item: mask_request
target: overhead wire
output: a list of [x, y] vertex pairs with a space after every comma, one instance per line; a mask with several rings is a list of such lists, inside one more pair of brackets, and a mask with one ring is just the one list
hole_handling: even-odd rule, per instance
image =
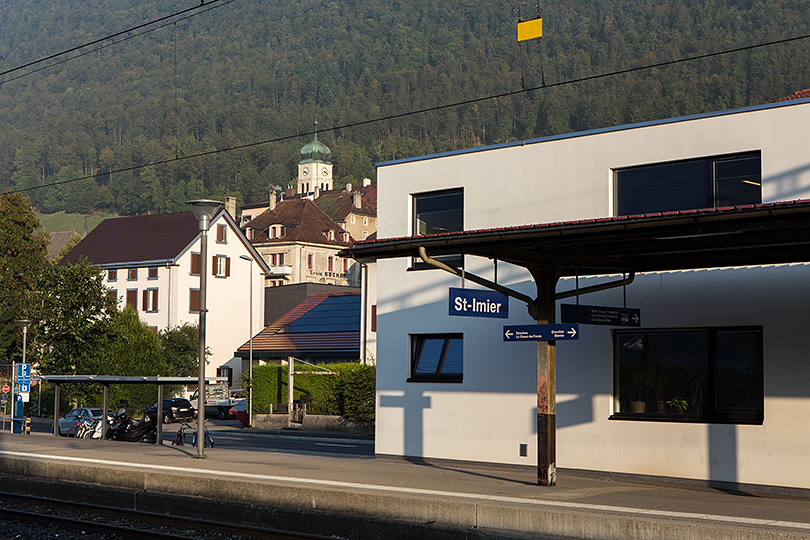
[[[803, 35], [692, 56], [593, 75], [552, 83], [495, 94], [399, 113], [339, 125], [326, 129], [317, 129], [279, 137], [213, 150], [146, 163], [109, 171], [109, 174], [118, 174], [173, 163], [184, 160], [195, 159], [223, 153], [247, 149], [255, 147], [309, 136], [326, 131], [344, 130], [396, 119], [479, 103], [486, 101], [510, 97], [525, 93], [597, 80], [605, 78], [710, 58], [803, 40], [810, 38], [810, 34]], [[13, 191], [13, 193], [22, 193], [94, 178], [98, 175], [87, 175], [80, 177], [31, 187]]]
[[[92, 41], [1, 72], [0, 77], [49, 61], [116, 38], [121, 38], [109, 43], [105, 43], [99, 46], [47, 64], [6, 79], [0, 80], [0, 86], [8, 83], [74, 60], [82, 57], [158, 30], [231, 3], [237, 0], [208, 0], [208, 4], [199, 4], [195, 6], [115, 33]], [[132, 33], [152, 25], [158, 25], [133, 35]], [[164, 21], [169, 21], [162, 24], [157, 24]]]

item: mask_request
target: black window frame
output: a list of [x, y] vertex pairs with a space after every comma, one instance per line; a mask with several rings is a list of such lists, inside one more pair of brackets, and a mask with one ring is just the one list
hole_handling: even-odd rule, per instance
[[[723, 207], [737, 205], [760, 204], [762, 200], [762, 161], [761, 150], [753, 151], [649, 164], [613, 169], [614, 216], [634, 215], [673, 211]], [[679, 205], [675, 204], [676, 198], [667, 196], [661, 185], [652, 180], [657, 171], [665, 171], [668, 167], [674, 169], [692, 167], [696, 170], [701, 170], [704, 177], [693, 183], [701, 188], [688, 196], [694, 199], [700, 199], [700, 203]], [[725, 187], [726, 181], [734, 176], [718, 174], [718, 166], [756, 157], [759, 163], [759, 171], [753, 183], [754, 176], [741, 181], [743, 184], [756, 184], [757, 188], [748, 188], [751, 193], [756, 189], [759, 197], [747, 198], [743, 201], [729, 202], [720, 198], [734, 192], [734, 188]], [[648, 203], [642, 205], [638, 203], [629, 208], [631, 201], [627, 196], [622, 194], [622, 184], [642, 181], [638, 177], [622, 179], [623, 174], [642, 174], [649, 171], [651, 189], [667, 200], [671, 206], [660, 206]], [[723, 183], [723, 188], [718, 187], [719, 183]]]
[[[764, 386], [763, 375], [764, 355], [762, 326], [725, 326], [719, 327], [633, 329], [614, 330], [612, 336], [615, 410], [609, 419], [624, 420], [732, 424], [761, 425], [764, 421]], [[641, 340], [656, 333], [706, 335], [706, 375], [690, 371], [682, 365], [670, 363], [669, 370], [664, 376], [669, 377], [664, 390], [664, 383], [659, 383], [659, 392], [654, 389], [656, 385], [650, 378], [661, 374], [663, 370], [649, 370], [650, 361], [645, 353], [643, 375], [636, 362], [635, 371], [629, 362], [623, 366], [620, 349], [622, 338], [638, 336]], [[745, 410], [734, 411], [722, 404], [724, 394], [728, 397], [731, 379], [721, 380], [721, 371], [733, 358], [721, 358], [725, 337], [734, 334], [748, 334], [747, 338], [755, 340], [755, 364], [751, 370], [750, 380], [743, 381], [746, 385], [735, 385], [748, 393], [752, 405]], [[639, 403], [644, 402], [644, 410], [633, 410], [631, 402], [634, 396]], [[663, 349], [665, 357], [672, 354], [672, 349]]]
[[[457, 383], [463, 382], [463, 372], [464, 368], [463, 357], [464, 340], [463, 333], [434, 333], [430, 334], [410, 334], [410, 376], [406, 382], [424, 382]], [[420, 365], [425, 349], [424, 345], [427, 340], [435, 341], [443, 340], [442, 350], [437, 360], [435, 372], [419, 372]], [[447, 354], [454, 340], [459, 340], [461, 358], [459, 372], [443, 372], [446, 365]]]
[[[460, 222], [450, 229], [445, 229], [444, 232], [460, 232], [464, 230], [464, 188], [454, 188], [441, 190], [411, 194], [412, 202], [412, 235], [417, 236], [425, 234], [442, 234], [433, 232], [419, 232], [419, 222], [426, 222], [420, 219], [422, 212], [420, 212], [420, 203], [424, 203], [431, 199], [460, 197], [460, 208], [452, 208], [447, 211], [452, 212], [460, 212]], [[447, 255], [434, 258], [454, 268], [463, 268], [464, 264], [464, 255]], [[410, 270], [419, 270], [434, 269], [434, 267], [425, 263], [418, 258], [413, 258]]]

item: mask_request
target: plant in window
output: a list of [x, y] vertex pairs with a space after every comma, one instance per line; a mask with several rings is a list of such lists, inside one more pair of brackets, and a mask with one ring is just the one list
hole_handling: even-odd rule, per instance
[[667, 405], [675, 409], [680, 413], [684, 413], [688, 407], [688, 401], [682, 398], [672, 398], [666, 402]]

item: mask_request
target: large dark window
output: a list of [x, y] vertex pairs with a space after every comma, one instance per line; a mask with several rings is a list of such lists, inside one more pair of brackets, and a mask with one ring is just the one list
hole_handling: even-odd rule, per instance
[[618, 404], [615, 418], [676, 421], [691, 421], [729, 423], [761, 423], [763, 419], [762, 344], [762, 328], [740, 328], [679, 329], [620, 331], [614, 332], [614, 354], [616, 389]]
[[463, 374], [463, 334], [424, 334], [422, 335], [411, 335], [411, 377], [407, 380], [411, 382], [462, 382]]
[[[463, 214], [464, 214], [463, 195], [463, 189], [454, 189], [441, 191], [418, 194], [413, 195], [413, 235], [428, 235], [462, 231], [464, 227]], [[463, 256], [454, 256], [436, 257], [446, 264], [456, 267], [463, 267]], [[431, 268], [414, 259], [414, 268]]]
[[616, 215], [627, 215], [761, 203], [761, 167], [760, 152], [746, 154], [657, 164], [615, 170]]

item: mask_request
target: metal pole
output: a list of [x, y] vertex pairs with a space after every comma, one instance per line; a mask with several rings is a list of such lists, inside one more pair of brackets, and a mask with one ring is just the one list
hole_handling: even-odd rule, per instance
[[204, 445], [205, 397], [206, 393], [205, 382], [205, 352], [206, 316], [207, 310], [206, 306], [207, 284], [207, 242], [208, 236], [207, 232], [210, 224], [210, 216], [205, 216], [200, 220], [201, 238], [200, 291], [200, 297], [198, 359], [198, 404], [197, 449], [196, 458], [204, 460]]
[[247, 255], [241, 255], [240, 258], [249, 262], [249, 271], [250, 275], [249, 280], [249, 388], [248, 405], [249, 427], [253, 428], [252, 417], [253, 372], [253, 327], [253, 288], [252, 284], [253, 266], [252, 268], [253, 258]]

